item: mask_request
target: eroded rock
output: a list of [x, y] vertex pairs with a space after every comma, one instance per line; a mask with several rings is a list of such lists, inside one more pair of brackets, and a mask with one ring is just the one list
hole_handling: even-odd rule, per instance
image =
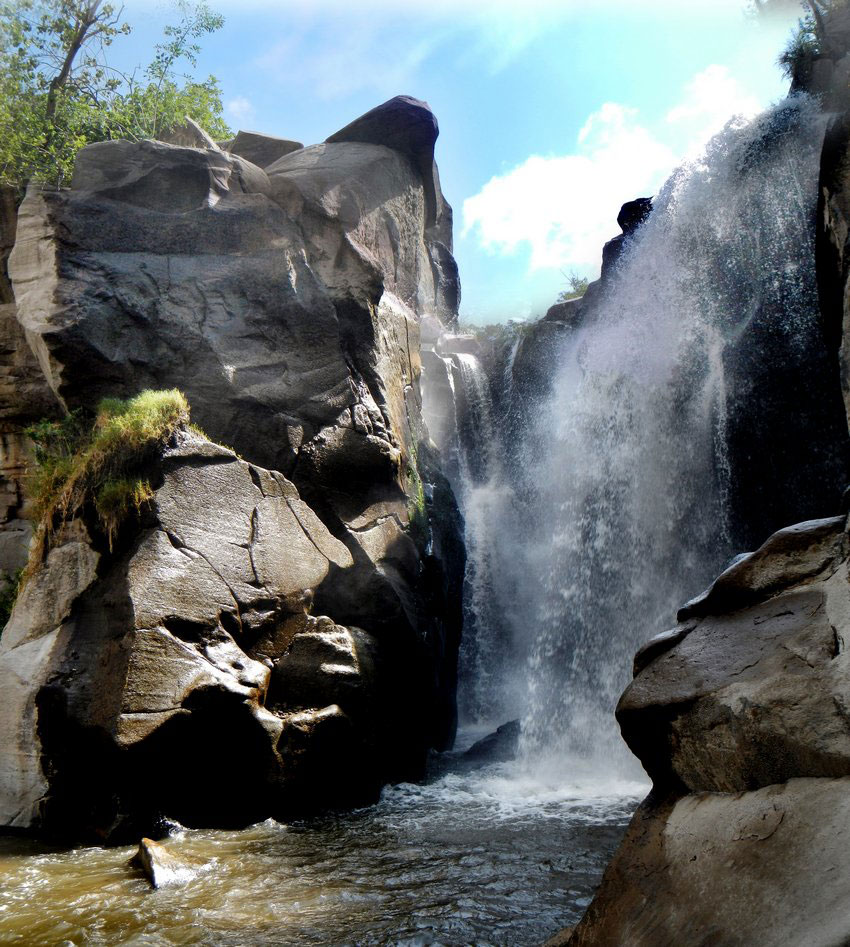
[[[0, 672], [5, 694], [0, 713], [0, 818], [5, 825], [91, 838], [121, 839], [149, 829], [163, 813], [187, 825], [238, 825], [266, 817], [372, 800], [389, 775], [416, 776], [432, 733], [422, 706], [430, 688], [426, 666], [398, 662], [421, 653], [421, 642], [404, 626], [382, 639], [307, 613], [314, 593], [355, 567], [351, 553], [306, 509], [293, 484], [190, 432], [180, 432], [150, 474], [159, 486], [140, 524], [126, 523], [111, 553], [95, 525], [74, 521], [26, 583], [0, 642]], [[398, 733], [405, 732], [407, 744], [398, 746]]]
[[847, 821], [850, 811], [850, 778], [838, 779], [796, 779], [750, 792], [730, 794], [697, 793], [675, 801], [648, 802], [639, 808], [590, 908], [567, 942], [572, 947], [627, 944], [631, 947], [679, 947], [686, 944], [715, 944], [733, 947], [768, 944], [772, 947], [832, 947], [850, 940], [850, 919], [845, 908], [844, 880], [850, 867]]
[[251, 131], [244, 131], [240, 130], [232, 141], [228, 143], [227, 150], [244, 158], [260, 168], [266, 168], [285, 155], [304, 147], [302, 143]]
[[199, 868], [176, 855], [162, 844], [147, 838], [142, 838], [137, 852], [130, 861], [130, 866], [140, 870], [148, 880], [152, 888], [157, 889], [163, 886], [184, 883], [192, 879], [197, 873]]

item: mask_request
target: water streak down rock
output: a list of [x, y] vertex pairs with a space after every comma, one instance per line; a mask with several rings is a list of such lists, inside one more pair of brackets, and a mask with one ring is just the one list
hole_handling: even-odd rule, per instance
[[[166, 455], [150, 521], [110, 556], [91, 522], [79, 522], [34, 574], [0, 643], [0, 682], [10, 697], [0, 712], [0, 824], [108, 836], [148, 828], [157, 811], [193, 824], [236, 824], [271, 813], [373, 799], [381, 782], [421, 775], [427, 748], [452, 744], [464, 553], [457, 507], [421, 419], [419, 385], [419, 320], [426, 315], [449, 325], [455, 320], [459, 288], [451, 248], [451, 211], [440, 192], [433, 151], [438, 126], [427, 104], [401, 96], [370, 112], [371, 133], [289, 151], [262, 170], [233, 152], [152, 142], [106, 142], [82, 149], [70, 191], [30, 190], [21, 208], [10, 268], [19, 322], [18, 347], [31, 352], [56, 406], [91, 410], [102, 396], [128, 397], [145, 388], [180, 387], [209, 437], [233, 446], [246, 462], [209, 444], [177, 444]], [[431, 129], [410, 151], [406, 128]], [[95, 769], [105, 775], [94, 792], [84, 778]]]

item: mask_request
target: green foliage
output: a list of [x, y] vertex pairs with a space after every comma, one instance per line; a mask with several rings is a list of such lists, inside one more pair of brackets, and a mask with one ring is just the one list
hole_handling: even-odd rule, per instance
[[119, 138], [134, 140], [158, 137], [190, 116], [214, 136], [227, 137], [230, 133], [222, 117], [221, 89], [213, 76], [200, 83], [177, 71], [182, 61], [194, 68], [200, 48], [197, 39], [221, 28], [224, 19], [211, 12], [203, 0], [195, 5], [178, 0], [179, 23], [165, 27], [164, 41], [156, 46], [151, 64], [138, 75], [124, 75], [106, 63], [106, 51], [116, 37], [130, 32], [130, 25], [121, 21], [121, 11], [98, 0], [0, 0], [0, 181], [22, 188], [29, 180], [60, 186], [69, 184], [76, 152], [88, 143]]
[[589, 280], [583, 277], [579, 277], [574, 273], [567, 277], [570, 288], [560, 292], [557, 298], [557, 302], [560, 303], [582, 297], [587, 290], [589, 284]]
[[820, 53], [820, 43], [817, 33], [814, 19], [810, 13], [799, 20], [788, 44], [778, 58], [777, 62], [786, 78], [804, 80], [810, 72], [813, 64]]
[[29, 482], [29, 489], [38, 525], [31, 566], [40, 561], [59, 527], [89, 503], [93, 505], [100, 526], [106, 534], [111, 549], [118, 528], [130, 513], [138, 511], [153, 495], [149, 481], [144, 477], [145, 467], [178, 427], [185, 427], [189, 420], [189, 407], [184, 395], [176, 389], [162, 391], [147, 390], [127, 401], [111, 398], [101, 401], [93, 423], [86, 423], [80, 412], [59, 421], [44, 421], [28, 429], [27, 433], [33, 441], [36, 469]]
[[785, 49], [780, 55], [777, 61], [786, 77], [804, 86], [809, 78], [813, 64], [820, 56], [829, 54], [829, 19], [832, 14], [849, 6], [848, 0], [807, 0], [808, 12], [799, 20]]
[[23, 569], [19, 569], [10, 575], [6, 576], [0, 589], [0, 635], [8, 621], [17, 598], [23, 574]]

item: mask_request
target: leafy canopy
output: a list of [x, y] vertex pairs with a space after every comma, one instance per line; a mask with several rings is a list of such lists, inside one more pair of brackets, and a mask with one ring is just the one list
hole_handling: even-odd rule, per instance
[[201, 38], [222, 28], [224, 18], [212, 12], [204, 1], [177, 0], [178, 22], [165, 27], [163, 41], [155, 46], [150, 64], [127, 75], [108, 64], [108, 49], [116, 38], [130, 33], [130, 25], [121, 21], [121, 11], [102, 0], [0, 0], [0, 182], [20, 188], [31, 180], [58, 186], [69, 184], [76, 152], [88, 143], [119, 138], [133, 140], [161, 137], [189, 116], [218, 138], [231, 135], [222, 117], [221, 89], [213, 75], [200, 82], [179, 70], [196, 68]]
[[807, 13], [799, 20], [785, 49], [778, 58], [778, 64], [788, 78], [805, 85], [814, 62], [821, 56], [834, 54], [836, 51], [831, 48], [829, 24], [831, 15], [850, 6], [847, 0], [806, 0], [802, 5]]

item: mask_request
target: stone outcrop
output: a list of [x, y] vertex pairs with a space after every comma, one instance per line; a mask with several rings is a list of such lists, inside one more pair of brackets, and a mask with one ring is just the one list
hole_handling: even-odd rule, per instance
[[330, 607], [355, 562], [349, 550], [329, 532], [283, 475], [258, 468], [191, 432], [181, 432], [150, 474], [158, 489], [139, 526], [130, 522], [111, 553], [93, 521], [75, 520], [23, 588], [0, 642], [0, 674], [5, 694], [0, 723], [0, 818], [4, 825], [114, 839], [150, 832], [164, 815], [190, 825], [238, 824], [333, 805], [370, 802], [383, 782], [416, 774], [417, 759], [431, 734], [433, 658], [418, 633], [403, 624], [370, 632], [311, 614], [315, 597]]
[[[850, 540], [846, 515], [805, 522], [776, 532], [753, 553], [738, 557], [704, 593], [681, 608], [676, 627], [648, 642], [635, 657], [635, 678], [623, 694], [616, 711], [624, 739], [653, 779], [653, 790], [638, 810], [590, 908], [567, 942], [571, 945], [631, 944], [640, 947], [691, 944], [833, 945], [850, 942], [850, 926], [840, 882], [849, 869], [843, 816], [850, 800], [850, 650]], [[847, 294], [850, 127], [846, 111], [832, 117], [821, 156], [816, 256], [819, 298], [826, 345], [838, 357], [847, 405], [849, 298]], [[776, 405], [786, 394], [782, 371], [773, 371]], [[832, 80], [818, 90], [828, 105], [836, 102]], [[849, 59], [832, 56], [828, 72], [842, 81], [838, 66]], [[835, 392], [838, 371], [818, 369]], [[763, 463], [751, 473], [765, 478]], [[770, 425], [769, 411], [758, 423]]]
[[264, 168], [272, 164], [280, 158], [303, 147], [302, 143], [256, 132], [240, 130], [232, 141], [228, 145], [227, 150], [233, 154], [240, 156], [260, 168]]
[[686, 943], [843, 944], [850, 936], [850, 921], [831, 907], [840, 899], [838, 879], [848, 868], [840, 813], [850, 797], [850, 737], [847, 696], [850, 685], [850, 548], [844, 516], [799, 525], [772, 536], [759, 550], [735, 562], [704, 594], [680, 610], [678, 627], [648, 643], [636, 656], [636, 677], [623, 695], [616, 711], [624, 738], [653, 780], [653, 792], [639, 809], [595, 899], [569, 943], [573, 945], [625, 943], [658, 947]]
[[[0, 641], [0, 682], [11, 681], [16, 697], [1, 710], [0, 823], [113, 835], [159, 810], [195, 824], [240, 822], [259, 813], [372, 799], [382, 782], [422, 775], [427, 747], [449, 747], [455, 728], [454, 696], [464, 556], [460, 515], [420, 414], [419, 320], [454, 323], [459, 290], [451, 248], [451, 211], [441, 194], [432, 154], [437, 124], [426, 104], [402, 97], [385, 104], [326, 143], [307, 147], [243, 132], [227, 148], [113, 140], [81, 150], [70, 191], [29, 191], [20, 211], [10, 267], [17, 309], [9, 311], [9, 374], [29, 416], [79, 409], [90, 412], [102, 396], [130, 397], [145, 388], [181, 388], [209, 438], [232, 446], [246, 462], [209, 444], [177, 447], [163, 460], [165, 481], [152, 505], [159, 519], [112, 556], [84, 523], [34, 572]], [[88, 754], [115, 754], [115, 779], [90, 806], [78, 786]], [[173, 779], [149, 768], [152, 750], [173, 762]], [[198, 789], [204, 779], [228, 787], [225, 804]], [[37, 596], [46, 595], [44, 626], [35, 631]], [[66, 752], [71, 733], [80, 738], [75, 760]], [[173, 669], [160, 679], [151, 671], [160, 660]], [[93, 617], [81, 630], [73, 621], [88, 609]]]
[[829, 947], [846, 943], [850, 931], [845, 906], [844, 881], [850, 869], [846, 818], [850, 801], [850, 779], [802, 779], [740, 793], [696, 793], [676, 800], [646, 803], [638, 810], [622, 844], [606, 872], [602, 888], [566, 944], [570, 947], [621, 945], [654, 947], [707, 944], [737, 947], [768, 943], [773, 947]]

